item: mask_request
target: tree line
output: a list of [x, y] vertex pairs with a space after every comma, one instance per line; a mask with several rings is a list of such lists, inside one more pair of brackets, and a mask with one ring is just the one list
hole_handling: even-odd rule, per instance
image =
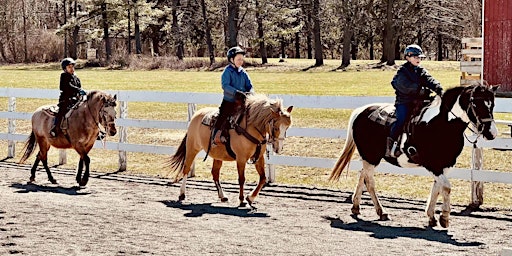
[[208, 57], [213, 65], [216, 56], [224, 56], [227, 49], [236, 45], [245, 48], [250, 56], [260, 58], [263, 64], [268, 62], [268, 58], [305, 58], [314, 60], [314, 66], [322, 65], [324, 59], [340, 59], [340, 67], [347, 67], [353, 59], [379, 60], [388, 65], [393, 65], [401, 56], [403, 48], [408, 44], [416, 43], [422, 47], [429, 58], [438, 60], [459, 59], [461, 37], [481, 37], [481, 0], [305, 0], [104, 0], [0, 0], [0, 62], [8, 63], [57, 61], [64, 57], [85, 58], [87, 49], [92, 48], [97, 49], [98, 57], [106, 64], [114, 57], [135, 54], [158, 56], [174, 56], [181, 60], [187, 57]]

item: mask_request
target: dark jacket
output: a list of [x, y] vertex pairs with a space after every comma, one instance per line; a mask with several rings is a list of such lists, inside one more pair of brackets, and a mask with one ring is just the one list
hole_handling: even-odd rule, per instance
[[242, 68], [237, 69], [233, 65], [229, 64], [224, 70], [221, 77], [221, 81], [222, 85], [223, 93], [224, 94], [223, 99], [230, 102], [235, 102], [235, 94], [237, 91], [246, 92], [254, 92], [253, 86], [249, 77], [246, 71]]
[[418, 100], [424, 99], [426, 95], [430, 94], [430, 91], [425, 91], [426, 87], [427, 88], [437, 93], [443, 90], [439, 82], [430, 75], [427, 70], [420, 66], [415, 67], [409, 62], [405, 62], [398, 70], [393, 79], [391, 83], [395, 90], [396, 98], [395, 104], [407, 104], [412, 102]]
[[69, 101], [69, 99], [78, 95], [81, 89], [81, 84], [80, 80], [77, 76], [73, 74], [73, 75], [66, 72], [61, 73], [60, 82], [60, 90], [61, 92], [60, 97], [60, 101]]

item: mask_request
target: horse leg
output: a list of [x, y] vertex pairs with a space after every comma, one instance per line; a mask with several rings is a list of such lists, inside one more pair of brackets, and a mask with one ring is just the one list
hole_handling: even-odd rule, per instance
[[245, 207], [246, 205], [246, 203], [244, 201], [244, 193], [245, 175], [245, 171], [246, 159], [245, 161], [237, 160], [238, 179], [239, 185], [239, 199], [240, 203], [239, 207]]
[[41, 161], [46, 171], [48, 178], [49, 181], [53, 184], [57, 184], [57, 182], [53, 177], [47, 163], [47, 159], [45, 159], [41, 160]]
[[375, 189], [375, 185], [374, 174], [375, 166], [368, 163], [369, 162], [363, 161], [363, 169], [366, 173], [364, 178], [366, 186], [372, 200], [377, 213], [379, 216], [381, 221], [382, 220], [389, 220], [389, 216], [388, 215], [384, 210], [376, 194]]
[[260, 157], [256, 163], [255, 166], [260, 178], [258, 184], [250, 194], [246, 198], [247, 201], [252, 208], [256, 208], [252, 205], [256, 198], [266, 182], [265, 168], [264, 163], [264, 157]]
[[352, 202], [353, 204], [351, 210], [353, 215], [359, 215], [360, 213], [360, 205], [362, 193], [365, 185], [364, 182], [366, 174], [365, 167], [364, 169], [366, 161], [363, 160], [363, 169], [360, 170], [359, 173], [358, 183], [357, 184], [354, 192], [352, 196]]
[[441, 215], [439, 219], [440, 224], [443, 228], [447, 228], [449, 225], [449, 218], [451, 209], [450, 206], [450, 201], [451, 185], [449, 181], [445, 175], [442, 173], [439, 177], [441, 181], [441, 194], [443, 198], [442, 211]]
[[[197, 150], [190, 150], [186, 152], [186, 154], [185, 161], [184, 161], [182, 173], [183, 177], [182, 180], [182, 184], [180, 188], [180, 194], [178, 198], [179, 201], [183, 201], [185, 198], [186, 186], [186, 182], [188, 177], [188, 173], [189, 173], [193, 162], [195, 157], [199, 151]], [[190, 148], [192, 147], [187, 147]]]
[[441, 181], [439, 176], [434, 176], [434, 182], [431, 189], [430, 197], [428, 198], [426, 212], [427, 216], [429, 219], [429, 227], [433, 227], [437, 225], [437, 221], [434, 215], [435, 211], [435, 207], [436, 205], [437, 199], [441, 190]]
[[79, 184], [81, 186], [85, 186], [87, 185], [90, 173], [89, 174], [90, 159], [87, 154], [83, 156], [83, 161], [85, 165], [85, 171], [83, 176]]
[[220, 170], [223, 162], [219, 160], [215, 160], [214, 158], [212, 169], [211, 171], [214, 183], [216, 187], [218, 194], [218, 195], [221, 200], [221, 202], [227, 202], [228, 200], [227, 196], [226, 198], [225, 196], [222, 188], [220, 182]]
[[31, 183], [35, 182], [35, 176], [37, 168], [38, 165], [40, 161], [39, 156], [39, 152], [38, 155], [37, 155], [34, 163], [31, 169], [31, 174], [30, 178], [29, 183]]
[[81, 157], [78, 164], [77, 169], [76, 181], [79, 185], [81, 181], [82, 172], [83, 168], [83, 162], [84, 164], [82, 157]]

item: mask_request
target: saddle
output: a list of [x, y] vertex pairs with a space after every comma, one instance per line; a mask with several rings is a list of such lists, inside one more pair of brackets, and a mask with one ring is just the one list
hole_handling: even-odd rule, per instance
[[[423, 122], [425, 114], [439, 105], [440, 105], [440, 100], [436, 102], [432, 96], [422, 101], [420, 100], [416, 102], [411, 112], [411, 116], [407, 120], [404, 127], [404, 132], [398, 137], [397, 141], [398, 145], [402, 144], [401, 142], [405, 135], [404, 149], [401, 150], [414, 162], [418, 164], [419, 156], [414, 144], [415, 128]], [[396, 121], [395, 108], [392, 104], [384, 105], [371, 112], [368, 117], [371, 121], [390, 128], [392, 124]]]
[[[72, 111], [76, 110], [80, 104], [86, 100], [79, 100], [73, 104], [71, 104], [66, 113], [60, 121], [59, 127], [63, 132], [68, 129], [68, 120], [69, 116], [74, 112]], [[56, 105], [52, 105], [50, 106], [44, 107], [42, 110], [48, 115], [49, 115], [55, 118], [59, 111], [59, 107]]]
[[[229, 130], [233, 129], [240, 135], [242, 135], [258, 146], [254, 154], [251, 158], [252, 163], [255, 163], [257, 161], [261, 151], [262, 144], [266, 144], [266, 141], [262, 142], [255, 138], [251, 135], [244, 129], [240, 125], [240, 124], [245, 114], [246, 115], [244, 107], [239, 107], [235, 113], [227, 118], [226, 123], [221, 131], [222, 137], [223, 135], [226, 140], [225, 144], [227, 153], [233, 158], [235, 159], [236, 155], [231, 148], [230, 143], [230, 139]], [[214, 129], [213, 128], [218, 119], [219, 111], [217, 110], [209, 113], [204, 116], [201, 122], [204, 125], [209, 127], [211, 131], [210, 137], [210, 141], [212, 141]], [[210, 143], [205, 156], [204, 160], [206, 160], [212, 145]]]

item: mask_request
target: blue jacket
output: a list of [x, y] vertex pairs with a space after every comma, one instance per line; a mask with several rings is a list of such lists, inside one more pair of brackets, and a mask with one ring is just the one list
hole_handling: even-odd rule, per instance
[[405, 104], [413, 102], [415, 100], [423, 99], [426, 93], [424, 88], [427, 88], [435, 92], [438, 92], [442, 90], [440, 83], [429, 74], [427, 70], [420, 66], [415, 67], [409, 62], [405, 62], [398, 70], [393, 79], [391, 83], [395, 90], [396, 98], [395, 104]]
[[253, 86], [249, 77], [246, 71], [242, 68], [237, 69], [233, 65], [229, 64], [224, 70], [221, 77], [221, 80], [223, 92], [223, 99], [230, 102], [235, 102], [235, 95], [236, 91], [247, 92], [254, 92]]

